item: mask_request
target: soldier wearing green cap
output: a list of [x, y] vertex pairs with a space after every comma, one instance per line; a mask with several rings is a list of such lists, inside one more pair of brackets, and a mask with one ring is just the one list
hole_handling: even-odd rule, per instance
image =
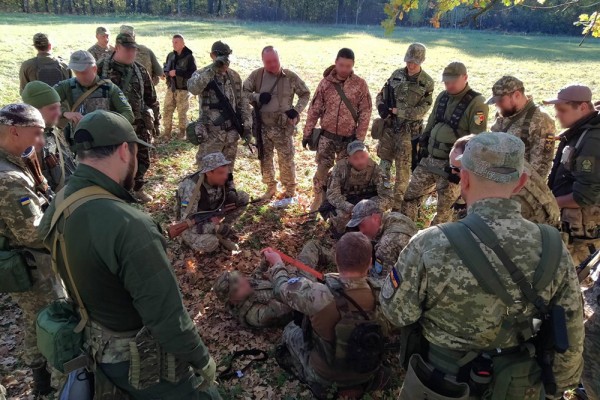
[[93, 46], [88, 49], [88, 52], [91, 53], [97, 62], [104, 57], [109, 55], [114, 51], [114, 47], [109, 43], [110, 37], [110, 33], [108, 29], [104, 26], [100, 26], [96, 28], [96, 36], [97, 42]]
[[233, 175], [230, 171], [231, 162], [220, 152], [206, 154], [202, 159], [201, 169], [196, 173], [186, 176], [180, 183], [176, 193], [176, 200], [175, 211], [178, 219], [183, 219], [193, 213], [217, 211], [225, 206], [233, 204], [241, 208], [227, 214], [225, 218], [214, 217], [202, 224], [183, 232], [181, 236], [184, 243], [197, 252], [209, 253], [214, 252], [222, 248], [231, 251], [239, 249], [235, 241], [235, 235], [231, 224], [238, 217], [249, 200], [248, 194], [235, 189]]
[[534, 170], [544, 178], [549, 174], [554, 152], [554, 138], [556, 131], [555, 123], [551, 116], [541, 107], [535, 104], [532, 96], [525, 95], [524, 83], [514, 76], [503, 76], [492, 86], [492, 96], [487, 100], [487, 104], [495, 104], [497, 109], [496, 118], [490, 130], [496, 132], [508, 132], [521, 138], [526, 145], [525, 160], [530, 163]]
[[389, 179], [391, 171], [392, 164], [396, 164], [396, 179], [394, 189], [394, 201], [392, 207], [399, 210], [410, 178], [412, 153], [411, 140], [417, 138], [421, 134], [424, 117], [431, 107], [433, 102], [434, 80], [420, 67], [425, 60], [426, 48], [422, 43], [413, 43], [408, 47], [404, 59], [406, 66], [394, 71], [376, 98], [377, 108], [381, 119], [373, 124], [372, 134], [379, 139], [377, 154], [381, 160], [380, 166]]
[[[33, 372], [33, 390], [35, 395], [44, 395], [50, 392], [50, 375], [47, 371], [45, 359], [37, 348], [36, 333], [36, 317], [39, 311], [49, 303], [64, 294], [60, 289], [60, 284], [51, 268], [50, 257], [36, 231], [47, 205], [47, 200], [38, 188], [31, 171], [22, 156], [24, 152], [34, 147], [41, 148], [44, 144], [44, 131], [46, 124], [41, 114], [35, 107], [25, 104], [11, 104], [0, 109], [0, 188], [2, 195], [0, 202], [0, 249], [2, 253], [3, 266], [0, 272], [0, 284], [3, 292], [9, 292], [12, 298], [22, 310], [24, 326], [23, 361]], [[16, 276], [25, 277], [17, 286]]]
[[[154, 124], [157, 117], [158, 101], [154, 86], [145, 67], [135, 61], [138, 47], [133, 35], [126, 33], [121, 33], [117, 36], [115, 52], [101, 61], [98, 66], [98, 75], [103, 79], [109, 79], [122, 90], [132, 109], [134, 116], [133, 124], [137, 135], [144, 141], [151, 142], [154, 129]], [[142, 148], [138, 153], [138, 172], [135, 178], [135, 184], [133, 188], [134, 194], [138, 201], [145, 203], [152, 201], [152, 197], [143, 190], [145, 183], [144, 177], [150, 166], [150, 156], [148, 148]]]
[[357, 140], [348, 144], [347, 148], [348, 158], [338, 161], [332, 170], [326, 191], [327, 202], [336, 209], [329, 218], [334, 235], [341, 235], [345, 230], [355, 204], [362, 199], [368, 198], [372, 200], [383, 210], [388, 209], [392, 200], [392, 193], [391, 186], [386, 176], [378, 165], [370, 158], [368, 150], [362, 141]]
[[226, 305], [227, 309], [243, 326], [253, 328], [265, 328], [284, 325], [292, 320], [292, 309], [275, 298], [273, 291], [273, 284], [263, 276], [262, 269], [260, 267], [251, 277], [247, 277], [238, 271], [226, 271], [218, 277], [213, 286], [213, 290], [217, 298]]
[[65, 62], [59, 57], [52, 54], [52, 45], [47, 34], [42, 33], [36, 33], [33, 38], [33, 45], [37, 52], [36, 57], [24, 61], [21, 65], [19, 74], [20, 84], [20, 91], [22, 91], [28, 82], [39, 80], [44, 82], [52, 86], [63, 80], [68, 79], [72, 76], [69, 68]]
[[57, 127], [62, 113], [61, 110], [60, 97], [54, 89], [45, 83], [40, 81], [34, 81], [27, 84], [21, 94], [24, 103], [34, 106], [39, 110], [46, 124], [44, 131], [45, 140], [45, 144], [41, 150], [37, 152], [37, 156], [40, 162], [42, 172], [52, 190], [56, 192], [62, 188], [74, 171], [76, 166], [73, 155], [65, 138], [62, 131]]
[[468, 83], [467, 68], [463, 63], [456, 61], [447, 65], [442, 74], [442, 80], [446, 88], [438, 95], [424, 131], [419, 140], [419, 156], [420, 160], [412, 175], [405, 193], [401, 211], [413, 221], [417, 219], [419, 209], [425, 197], [433, 191], [437, 192], [437, 212], [431, 224], [445, 222], [451, 219], [452, 206], [459, 196], [459, 186], [448, 181], [447, 176], [443, 171], [448, 165], [449, 152], [457, 139], [461, 137], [472, 133], [476, 134], [485, 131], [488, 117], [488, 107], [483, 96], [471, 89]]
[[[47, 248], [52, 248], [60, 235], [67, 253], [57, 249], [56, 267], [73, 299], [77, 299], [78, 307], [85, 327], [84, 336], [95, 374], [96, 397], [109, 398], [117, 389], [136, 399], [155, 398], [206, 399], [220, 398], [213, 385], [216, 366], [183, 304], [177, 282], [166, 254], [166, 247], [160, 228], [149, 216], [128, 204], [135, 201], [129, 192], [133, 186], [136, 172], [136, 153], [139, 147], [151, 147], [140, 139], [127, 119], [116, 113], [99, 110], [86, 115], [79, 123], [74, 136], [79, 164], [69, 183], [50, 206], [40, 224], [39, 235]], [[143, 357], [135, 362], [131, 343]], [[54, 215], [63, 207], [68, 207], [71, 212]], [[139, 382], [129, 380], [130, 374], [139, 378]], [[53, 220], [61, 226], [60, 233], [55, 227]], [[163, 362], [162, 367], [155, 362], [159, 359]]]
[[[229, 57], [232, 52], [231, 48], [220, 40], [212, 44], [210, 56], [213, 62], [209, 65], [196, 71], [188, 81], [188, 91], [194, 95], [198, 95], [200, 104], [199, 117], [196, 129], [199, 145], [196, 161], [200, 165], [203, 157], [207, 154], [214, 152], [222, 152], [231, 163], [230, 168], [233, 173], [237, 152], [237, 145], [241, 135], [246, 143], [250, 143], [252, 123], [249, 100], [242, 90], [242, 80], [239, 74], [230, 67]], [[238, 132], [230, 115], [226, 112], [227, 106], [217, 97], [217, 90], [221, 91], [227, 101], [236, 112], [243, 127], [243, 132]]]
[[[527, 178], [524, 168], [525, 144], [512, 134], [491, 132], [477, 135], [469, 140], [461, 157], [460, 182], [461, 193], [468, 206], [468, 216], [459, 222], [443, 224], [420, 231], [410, 241], [382, 286], [380, 300], [383, 313], [394, 326], [421, 336], [421, 345], [408, 350], [401, 361], [409, 367], [399, 399], [406, 399], [428, 390], [437, 393], [444, 387], [457, 398], [479, 399], [483, 398], [522, 399], [560, 398], [564, 391], [577, 385], [582, 371], [583, 314], [580, 290], [573, 263], [557, 229], [544, 225], [537, 225], [521, 217], [519, 202], [510, 198], [525, 185]], [[526, 344], [542, 339], [539, 322], [550, 312], [560, 314], [560, 307], [564, 308], [564, 324], [555, 323], [555, 335], [566, 335], [565, 351], [547, 354], [555, 360], [544, 366], [545, 387], [542, 383], [541, 367], [536, 360], [534, 347]], [[438, 381], [417, 378], [432, 374], [439, 376]], [[546, 335], [551, 328], [546, 320], [541, 326]], [[549, 384], [551, 375], [557, 385]]]

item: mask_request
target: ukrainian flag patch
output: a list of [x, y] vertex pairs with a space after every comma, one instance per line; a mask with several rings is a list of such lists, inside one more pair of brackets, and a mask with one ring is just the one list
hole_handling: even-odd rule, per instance
[[28, 206], [31, 202], [30, 198], [28, 197], [24, 197], [20, 199], [21, 206], [24, 206], [22, 207]]
[[397, 289], [401, 282], [401, 280], [394, 266], [390, 272], [390, 280], [395, 289]]
[[189, 201], [182, 201], [181, 204], [182, 207], [187, 207], [189, 205]]

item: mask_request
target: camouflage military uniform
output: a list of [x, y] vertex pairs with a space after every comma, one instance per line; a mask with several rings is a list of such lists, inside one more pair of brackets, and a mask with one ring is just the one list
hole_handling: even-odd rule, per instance
[[[377, 147], [377, 155], [381, 158], [380, 166], [389, 179], [392, 165], [396, 164], [396, 179], [394, 189], [394, 209], [400, 209], [410, 177], [412, 154], [411, 139], [417, 138], [421, 134], [423, 119], [431, 107], [433, 100], [432, 96], [434, 88], [433, 79], [423, 70], [411, 77], [406, 67], [394, 71], [384, 87], [377, 96], [376, 101], [378, 109], [382, 107], [387, 108], [386, 100], [390, 103], [392, 99], [388, 100], [386, 92], [388, 84], [394, 94], [393, 107], [398, 109], [396, 114], [387, 115], [387, 125], [383, 131]], [[414, 43], [409, 48], [405, 57], [405, 62], [415, 62], [420, 65], [425, 57], [425, 46], [416, 47]]]
[[[274, 151], [277, 150], [281, 182], [289, 196], [295, 195], [296, 185], [294, 135], [296, 128], [292, 123], [292, 119], [285, 113], [292, 109], [298, 114], [302, 113], [310, 99], [310, 91], [303, 80], [295, 73], [287, 69], [282, 69], [278, 75], [269, 73], [263, 68], [259, 68], [251, 73], [249, 77], [244, 81], [243, 88], [245, 92], [256, 105], [255, 112], [259, 112], [262, 125], [262, 134], [263, 158], [261, 162], [262, 181], [273, 194], [276, 190], [277, 182], [275, 177], [274, 156]], [[259, 99], [260, 93], [271, 93], [271, 100], [266, 104], [260, 105]], [[297, 104], [293, 104], [294, 96], [298, 97]]]
[[560, 218], [560, 211], [554, 197], [547, 184], [547, 180], [541, 176], [528, 162], [525, 162], [525, 169], [528, 174], [528, 179], [524, 187], [516, 194], [512, 198], [519, 201], [521, 205], [521, 211], [524, 218], [532, 222], [546, 224], [558, 227]]
[[[98, 66], [98, 74], [103, 79], [109, 79], [122, 90], [132, 109], [134, 116], [134, 120], [133, 124], [137, 134], [140, 139], [149, 143], [152, 141], [152, 134], [154, 127], [154, 114], [152, 110], [158, 102], [155, 89], [145, 68], [140, 64], [136, 62], [132, 65], [125, 65], [114, 61], [112, 56], [103, 59]], [[148, 148], [144, 147], [140, 147], [137, 154], [138, 162], [138, 168], [135, 180], [134, 191], [140, 191], [145, 183], [144, 177], [150, 166], [150, 153]], [[123, 87], [127, 81], [127, 87]]]
[[[25, 259], [30, 267], [31, 287], [27, 292], [11, 293], [11, 297], [19, 306], [23, 313], [24, 325], [23, 361], [35, 371], [45, 367], [46, 360], [37, 348], [36, 329], [36, 318], [39, 311], [52, 301], [65, 294], [51, 267], [50, 256], [45, 250], [41, 238], [38, 237], [36, 228], [40, 223], [47, 200], [37, 192], [35, 182], [31, 173], [20, 156], [16, 156], [0, 147], [0, 189], [3, 194], [0, 204], [0, 236], [4, 238], [6, 249], [16, 249], [23, 250]], [[23, 104], [11, 104], [0, 110], [0, 126], [29, 127], [33, 126], [41, 128], [46, 126], [38, 110], [31, 106]]]
[[585, 322], [585, 333], [583, 357], [585, 366], [583, 372], [582, 381], [589, 399], [596, 399], [600, 398], [600, 381], [597, 376], [600, 370], [600, 360], [597, 355], [600, 350], [600, 305], [599, 301], [600, 297], [600, 285], [596, 282], [593, 286], [584, 291], [585, 308], [587, 319]]
[[330, 204], [335, 207], [335, 212], [337, 215], [330, 217], [330, 221], [335, 230], [340, 233], [345, 231], [345, 227], [349, 220], [354, 204], [347, 200], [347, 196], [354, 195], [358, 196], [370, 192], [377, 192], [375, 196], [369, 197], [383, 210], [389, 208], [392, 200], [392, 190], [389, 182], [380, 167], [371, 158], [366, 169], [359, 171], [352, 167], [348, 159], [344, 159], [337, 162], [331, 173], [330, 180], [327, 187], [327, 199]]
[[113, 46], [109, 44], [106, 48], [101, 47], [100, 45], [96, 43], [91, 47], [88, 50], [94, 57], [96, 61], [100, 61], [103, 58], [109, 56], [114, 52], [114, 48]]
[[74, 159], [73, 154], [66, 141], [61, 130], [55, 127], [49, 127], [44, 130], [45, 138], [45, 144], [41, 152], [40, 163], [41, 161], [42, 172], [50, 187], [54, 192], [58, 192], [68, 181], [70, 177], [74, 172], [76, 167], [76, 163]]
[[[370, 121], [372, 110], [372, 101], [366, 81], [353, 73], [347, 78], [343, 80], [338, 77], [335, 69], [333, 65], [324, 71], [323, 77], [315, 92], [309, 108], [303, 134], [304, 139], [309, 138], [318, 121], [320, 121], [320, 126], [325, 133], [320, 137], [316, 154], [317, 169], [313, 178], [313, 192], [318, 204], [322, 198], [327, 182], [327, 177], [330, 169], [334, 166], [334, 162], [347, 157], [346, 145], [356, 139], [364, 142]], [[340, 97], [335, 88], [335, 84], [340, 84], [343, 90], [356, 112], [358, 119], [355, 123], [353, 116]]]
[[[402, 206], [402, 213], [414, 221], [417, 217], [418, 211], [425, 197], [435, 190], [437, 194], [437, 212], [432, 224], [449, 221], [451, 217], [451, 207], [459, 196], [459, 186], [450, 182], [445, 178], [433, 171], [443, 170], [449, 163], [449, 153], [457, 138], [473, 133], [479, 133], [485, 131], [488, 112], [488, 107], [481, 95], [472, 92], [468, 84], [462, 91], [454, 95], [450, 95], [444, 91], [437, 98], [423, 135], [429, 137], [428, 156], [423, 158], [413, 173], [404, 197], [404, 202]], [[473, 97], [458, 121], [458, 126], [455, 132], [449, 124], [456, 108], [460, 105], [462, 98], [471, 93], [473, 93]], [[445, 70], [453, 73], [458, 71], [466, 74], [466, 68], [460, 63], [451, 63]], [[448, 101], [444, 109], [442, 100]], [[446, 111], [442, 115], [438, 116], [438, 112]], [[458, 64], [463, 67], [457, 69]]]
[[275, 299], [273, 291], [273, 284], [269, 281], [264, 279], [261, 272], [255, 272], [249, 280], [252, 292], [248, 297], [235, 304], [232, 303], [228, 300], [235, 289], [236, 279], [249, 279], [244, 277], [237, 271], [223, 273], [217, 280], [213, 288], [218, 297], [221, 301], [225, 302], [228, 310], [242, 325], [251, 328], [266, 328], [276, 326], [283, 326], [292, 320], [292, 309], [288, 306]]

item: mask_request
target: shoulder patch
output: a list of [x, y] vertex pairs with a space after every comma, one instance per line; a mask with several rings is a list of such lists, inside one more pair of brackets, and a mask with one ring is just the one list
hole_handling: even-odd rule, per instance
[[394, 266], [390, 272], [382, 287], [381, 292], [382, 297], [386, 300], [391, 299], [394, 295], [399, 287], [401, 282], [399, 275]]
[[593, 160], [589, 158], [586, 158], [581, 161], [581, 171], [587, 173], [591, 173], [593, 170]]
[[480, 125], [485, 121], [485, 117], [483, 112], [481, 111], [477, 111], [474, 117], [474, 122], [476, 125]]

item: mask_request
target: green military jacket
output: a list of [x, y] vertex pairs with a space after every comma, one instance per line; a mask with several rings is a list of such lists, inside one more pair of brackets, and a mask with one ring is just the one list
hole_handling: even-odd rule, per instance
[[[208, 351], [201, 339], [193, 322], [183, 304], [177, 281], [166, 254], [166, 244], [159, 227], [148, 215], [125, 203], [104, 199], [98, 199], [81, 205], [69, 218], [66, 225], [59, 220], [57, 228], [63, 230], [68, 256], [73, 278], [91, 319], [111, 330], [118, 332], [137, 330], [145, 326], [164, 351], [171, 353], [180, 360], [189, 362], [194, 368], [202, 368], [207, 364], [209, 357]], [[80, 164], [65, 189], [66, 198], [78, 190], [94, 185], [99, 186], [128, 203], [134, 201], [130, 194], [112, 179], [90, 166]], [[56, 205], [52, 203], [42, 219], [39, 230], [40, 238], [47, 235]], [[59, 251], [56, 255], [59, 273], [65, 279], [65, 267], [62, 255]], [[49, 249], [53, 238], [46, 238], [44, 243]], [[73, 293], [69, 280], [64, 279], [69, 291]]]
[[66, 63], [62, 59], [47, 52], [38, 52], [37, 56], [23, 62], [21, 66], [19, 74], [20, 86], [20, 91], [21, 93], [28, 82], [39, 80], [38, 73], [39, 69], [47, 64], [55, 64], [58, 60], [58, 65], [62, 75], [62, 79], [68, 79], [72, 77], [71, 71]]
[[[404, 67], [393, 72], [391, 76], [388, 80], [388, 83], [393, 89], [397, 111], [396, 117], [400, 123], [405, 120], [412, 121], [422, 121], [432, 105], [433, 101], [434, 80], [425, 71], [421, 70], [417, 75], [412, 77], [408, 75], [407, 67]], [[384, 87], [379, 93], [376, 98], [376, 105], [384, 104]]]
[[163, 68], [159, 62], [155, 54], [151, 49], [144, 45], [138, 44], [138, 50], [136, 58], [136, 62], [140, 63], [147, 71], [152, 80], [152, 84], [156, 86], [159, 82], [159, 78], [164, 74]]

